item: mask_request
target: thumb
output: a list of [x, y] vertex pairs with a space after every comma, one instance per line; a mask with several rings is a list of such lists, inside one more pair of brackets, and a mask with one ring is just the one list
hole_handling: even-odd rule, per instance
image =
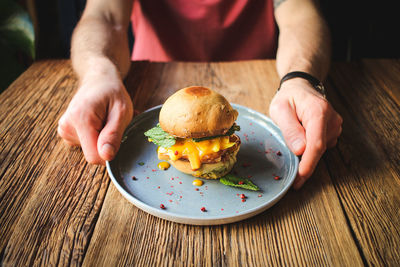
[[110, 111], [108, 115], [106, 123], [99, 135], [97, 147], [100, 156], [103, 160], [108, 161], [112, 160], [116, 154], [119, 149], [124, 130], [127, 124], [124, 120], [124, 115], [122, 111], [114, 106]]
[[299, 155], [303, 154], [306, 146], [305, 130], [299, 121], [296, 113], [293, 107], [287, 101], [279, 104], [271, 105], [270, 114], [272, 118], [281, 130], [285, 140], [288, 146], [294, 154]]

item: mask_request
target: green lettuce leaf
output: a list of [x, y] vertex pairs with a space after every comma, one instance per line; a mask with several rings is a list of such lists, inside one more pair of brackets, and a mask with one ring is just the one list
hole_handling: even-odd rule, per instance
[[229, 136], [233, 134], [234, 134], [235, 131], [240, 131], [240, 126], [235, 124], [233, 124], [233, 125], [225, 134], [221, 135], [207, 137], [199, 138], [193, 138], [193, 141], [198, 142], [206, 140], [208, 140], [219, 137], [225, 136]]
[[176, 139], [172, 136], [167, 133], [161, 128], [159, 124], [156, 124], [158, 125], [154, 127], [145, 132], [144, 135], [150, 139], [149, 141], [150, 141], [161, 147], [168, 148], [172, 146], [176, 143]]
[[[225, 185], [242, 188], [244, 189], [256, 191], [260, 190], [260, 188], [256, 185], [252, 183], [249, 179], [241, 178], [238, 177], [231, 174], [228, 174], [223, 177], [220, 178], [220, 182]], [[239, 182], [244, 182], [241, 184], [239, 184]]]

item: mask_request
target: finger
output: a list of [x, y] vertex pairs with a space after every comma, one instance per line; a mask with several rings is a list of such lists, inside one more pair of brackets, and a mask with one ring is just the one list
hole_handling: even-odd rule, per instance
[[80, 145], [75, 142], [71, 142], [65, 139], [63, 140], [65, 144], [71, 147], [75, 147]]
[[121, 110], [121, 107], [115, 104], [110, 111], [108, 115], [107, 121], [105, 126], [100, 133], [97, 145], [98, 150], [101, 158], [106, 161], [112, 160], [116, 154], [119, 149], [124, 130], [129, 123], [129, 119], [124, 118], [126, 115], [124, 110]]
[[338, 131], [337, 129], [337, 134], [331, 137], [327, 142], [327, 148], [332, 148], [337, 145], [338, 139], [340, 136], [342, 132], [342, 126], [339, 126]]
[[65, 113], [60, 119], [58, 123], [58, 127], [57, 130], [58, 134], [67, 144], [74, 145], [79, 145], [79, 139], [77, 135], [74, 127], [70, 124], [66, 118], [66, 117]]
[[329, 140], [327, 143], [327, 148], [332, 148], [336, 146], [338, 141], [338, 138], [336, 138]]
[[326, 148], [326, 120], [319, 118], [315, 118], [310, 121], [305, 125], [306, 131], [306, 136], [307, 144], [299, 166], [299, 174], [294, 184], [294, 189], [299, 189], [310, 176], [313, 172], [319, 160], [323, 154]]
[[331, 117], [327, 125], [327, 147], [330, 148], [335, 146], [337, 142], [337, 140], [340, 135], [342, 131], [342, 124], [343, 120], [339, 114], [335, 113], [331, 116]]
[[104, 165], [104, 160], [100, 157], [98, 152], [97, 149], [97, 142], [99, 134], [99, 133], [96, 129], [92, 123], [89, 122], [85, 124], [87, 125], [82, 125], [77, 132], [84, 155], [87, 161], [92, 164], [99, 164]]
[[280, 128], [285, 139], [287, 144], [293, 153], [297, 155], [301, 155], [303, 153], [306, 146], [305, 138], [305, 134], [303, 126], [301, 125], [298, 119], [295, 111], [289, 103], [290, 102], [283, 102], [283, 103], [272, 106], [270, 112], [271, 116]]

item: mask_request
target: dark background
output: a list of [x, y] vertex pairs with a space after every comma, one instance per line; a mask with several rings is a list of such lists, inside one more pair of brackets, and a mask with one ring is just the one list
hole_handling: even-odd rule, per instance
[[[333, 54], [333, 60], [352, 60], [362, 58], [399, 58], [400, 43], [398, 40], [400, 21], [400, 12], [396, 5], [396, 1], [365, 1], [321, 0], [321, 8], [330, 27], [332, 36]], [[85, 5], [85, 0], [37, 0], [36, 5], [39, 33], [37, 40], [37, 58], [65, 58], [69, 57], [69, 47], [71, 34], [80, 16]], [[131, 35], [131, 43], [133, 38]]]

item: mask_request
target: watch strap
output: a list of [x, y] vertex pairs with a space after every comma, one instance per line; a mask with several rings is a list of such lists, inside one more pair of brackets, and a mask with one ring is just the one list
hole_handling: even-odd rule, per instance
[[288, 73], [282, 77], [278, 90], [279, 91], [281, 87], [282, 83], [288, 80], [295, 78], [302, 78], [306, 80], [312, 85], [315, 90], [321, 94], [326, 98], [326, 93], [325, 88], [321, 81], [316, 78], [313, 76], [305, 72], [299, 71], [294, 71]]

